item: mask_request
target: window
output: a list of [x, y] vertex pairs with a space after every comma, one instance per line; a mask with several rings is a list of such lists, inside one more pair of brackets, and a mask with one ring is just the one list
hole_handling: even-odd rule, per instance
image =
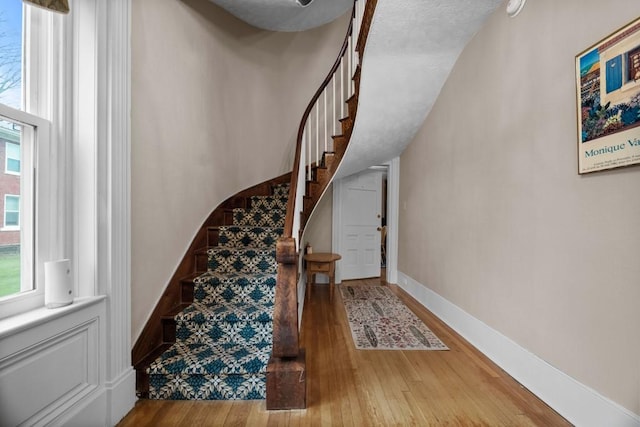
[[5, 195], [4, 206], [4, 228], [6, 229], [12, 227], [19, 228], [20, 222], [20, 196], [16, 195]]
[[[15, 307], [22, 306], [16, 300], [23, 300], [27, 301], [33, 297], [39, 298], [42, 294], [42, 288], [38, 286], [40, 274], [37, 267], [43, 253], [37, 249], [35, 235], [44, 223], [35, 210], [36, 195], [42, 184], [44, 179], [34, 167], [34, 159], [47, 153], [46, 145], [49, 137], [49, 126], [47, 121], [33, 115], [0, 104], [0, 126], [17, 130], [18, 144], [7, 143], [7, 147], [13, 145], [17, 152], [12, 153], [21, 160], [22, 171], [31, 170], [35, 172], [16, 175], [0, 174], [0, 192], [3, 205], [3, 226], [0, 230], [0, 309], [5, 313], [7, 300]], [[42, 151], [39, 144], [43, 144]], [[46, 190], [46, 185], [41, 188]]]
[[20, 145], [15, 143], [7, 142], [5, 144], [5, 173], [19, 175], [20, 173]]
[[50, 31], [51, 19], [43, 19], [42, 13], [29, 6], [23, 6], [22, 0], [1, 0], [0, 5], [0, 50], [0, 152], [4, 157], [4, 173], [0, 173], [0, 202], [2, 206], [3, 221], [0, 228], [0, 318], [12, 315], [44, 305], [44, 286], [43, 282], [44, 262], [54, 259], [50, 244], [49, 234], [56, 224], [54, 220], [58, 214], [51, 206], [52, 173], [50, 131], [50, 122], [42, 117], [42, 112], [37, 106], [46, 105], [39, 100], [47, 98], [50, 87], [40, 83], [42, 74], [47, 72], [51, 64], [46, 45], [40, 44], [43, 39], [40, 35]]

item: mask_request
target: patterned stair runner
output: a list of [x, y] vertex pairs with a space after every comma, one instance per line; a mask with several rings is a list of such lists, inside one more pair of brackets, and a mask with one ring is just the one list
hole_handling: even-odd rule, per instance
[[175, 316], [176, 328], [176, 342], [149, 366], [149, 397], [153, 399], [203, 400], [264, 399], [266, 395], [266, 366], [272, 349], [273, 313], [277, 265], [275, 258], [276, 240], [282, 235], [288, 192], [288, 184], [276, 186], [272, 196], [254, 196], [249, 198], [248, 209], [233, 209], [234, 225], [219, 227], [218, 246], [208, 250], [208, 270], [194, 280], [194, 302]]

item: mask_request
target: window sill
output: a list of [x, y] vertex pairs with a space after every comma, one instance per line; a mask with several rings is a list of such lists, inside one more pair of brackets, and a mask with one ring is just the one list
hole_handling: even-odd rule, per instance
[[7, 226], [0, 228], [0, 231], [20, 231], [20, 227], [18, 226]]
[[102, 295], [101, 296], [85, 297], [74, 299], [73, 303], [67, 306], [53, 309], [42, 307], [23, 313], [0, 320], [0, 339], [13, 335], [25, 330], [33, 328], [39, 325], [53, 321], [53, 320], [81, 310], [85, 308], [99, 303], [106, 299], [106, 296]]

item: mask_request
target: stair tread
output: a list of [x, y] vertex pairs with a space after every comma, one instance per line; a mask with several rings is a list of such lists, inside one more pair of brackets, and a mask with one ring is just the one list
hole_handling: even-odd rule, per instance
[[255, 209], [257, 210], [239, 208], [235, 208], [233, 211], [233, 225], [244, 225], [278, 227], [283, 227], [286, 214], [287, 213], [283, 210], [276, 209], [267, 211], [263, 209]]
[[237, 303], [249, 301], [264, 304], [272, 303], [275, 293], [275, 289], [277, 282], [276, 274], [224, 274], [209, 272], [198, 277], [194, 282], [194, 302], [208, 304]]
[[182, 322], [205, 323], [221, 321], [230, 323], [244, 321], [270, 322], [273, 318], [273, 301], [267, 304], [251, 303], [250, 302], [221, 304], [215, 303], [210, 304], [198, 302], [195, 302], [178, 313], [175, 317], [176, 322]]
[[271, 352], [271, 345], [260, 346], [234, 343], [214, 344], [186, 344], [177, 342], [151, 363], [147, 370], [150, 375], [175, 375], [179, 374], [196, 375], [231, 375], [264, 374]]
[[277, 277], [272, 273], [223, 273], [212, 271], [202, 272], [198, 277], [197, 276], [194, 280], [195, 283], [200, 283], [200, 284], [208, 282], [212, 279], [217, 279], [223, 281], [224, 279], [231, 280], [246, 279], [244, 280], [261, 279], [268, 279]]
[[215, 246], [208, 248], [207, 254], [220, 253], [225, 253], [234, 254], [251, 252], [262, 253], [270, 253], [275, 251], [275, 247], [257, 247], [219, 246]]
[[249, 196], [250, 201], [251, 200], [288, 200], [288, 195], [276, 194], [271, 194], [269, 195], [261, 195]]
[[265, 231], [274, 231], [283, 230], [283, 227], [274, 227], [262, 226], [240, 225], [222, 225], [218, 226], [212, 226], [208, 229], [227, 230], [232, 230], [236, 229], [242, 231], [264, 230]]
[[218, 232], [218, 246], [227, 248], [234, 247], [239, 247], [268, 248], [275, 247], [277, 241], [283, 234], [283, 227], [277, 227], [240, 226], [226, 226], [220, 228]]

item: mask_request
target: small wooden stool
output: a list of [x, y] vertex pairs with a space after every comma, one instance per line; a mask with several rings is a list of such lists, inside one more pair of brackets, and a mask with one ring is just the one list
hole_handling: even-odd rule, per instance
[[329, 253], [313, 253], [304, 255], [304, 258], [307, 263], [306, 267], [307, 271], [307, 290], [310, 299], [312, 286], [315, 284], [315, 279], [314, 275], [317, 273], [322, 273], [328, 275], [329, 279], [330, 293], [330, 299], [332, 301], [335, 284], [335, 261], [342, 259], [339, 254]]

